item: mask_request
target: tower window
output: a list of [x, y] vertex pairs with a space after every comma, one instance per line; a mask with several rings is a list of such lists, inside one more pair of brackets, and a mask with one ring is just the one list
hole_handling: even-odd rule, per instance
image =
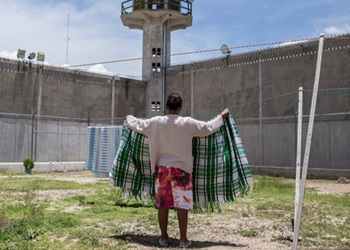
[[152, 48], [152, 57], [157, 57], [161, 55], [161, 48]]
[[151, 111], [155, 112], [159, 112], [160, 110], [160, 103], [161, 102], [157, 101], [158, 102], [152, 101], [151, 106]]
[[155, 10], [160, 9], [164, 9], [164, 0], [148, 0], [148, 9]]
[[161, 72], [161, 64], [159, 63], [152, 63], [152, 72], [159, 72], [157, 73]]

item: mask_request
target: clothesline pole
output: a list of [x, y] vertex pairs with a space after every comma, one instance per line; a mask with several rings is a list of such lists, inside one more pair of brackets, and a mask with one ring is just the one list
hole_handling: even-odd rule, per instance
[[191, 66], [191, 117], [194, 117], [194, 74], [193, 63]]
[[299, 198], [300, 188], [300, 182], [301, 162], [301, 153], [302, 133], [302, 125], [303, 105], [303, 87], [299, 87], [298, 98], [298, 115], [297, 136], [297, 142], [296, 140], [297, 145], [296, 166], [296, 170], [295, 191], [295, 200], [294, 221], [294, 230], [296, 227], [297, 217], [297, 210]]
[[321, 68], [322, 56], [323, 52], [324, 36], [323, 34], [320, 35], [319, 44], [317, 58], [315, 75], [313, 92], [310, 110], [310, 114], [308, 128], [305, 148], [302, 173], [301, 184], [298, 203], [294, 233], [292, 249], [295, 250], [297, 249], [298, 243], [300, 223], [302, 211], [306, 181], [307, 172], [310, 152], [311, 142], [313, 130], [314, 121], [315, 113], [317, 98], [319, 83]]

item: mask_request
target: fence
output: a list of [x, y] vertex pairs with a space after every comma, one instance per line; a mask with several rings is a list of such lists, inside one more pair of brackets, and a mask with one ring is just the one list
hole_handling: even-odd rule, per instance
[[[87, 119], [49, 116], [42, 116], [18, 114], [0, 113], [0, 162], [22, 162], [25, 158], [30, 157], [36, 161], [41, 162], [45, 162], [54, 161], [58, 162], [77, 161], [85, 161], [85, 154], [87, 131], [88, 125], [103, 125], [110, 124], [111, 118], [106, 119], [86, 118]], [[117, 124], [123, 121], [123, 118], [115, 118], [113, 123]]]
[[[51, 162], [85, 161], [87, 168], [97, 175], [107, 171], [108, 165], [112, 162], [114, 155], [118, 143], [116, 139], [119, 132], [115, 131], [111, 134], [102, 128], [110, 128], [110, 119], [104, 121], [92, 119], [76, 119], [60, 117], [36, 117], [32, 115], [6, 114], [1, 113], [0, 118], [0, 150], [0, 162], [21, 162], [27, 157], [31, 157], [37, 162]], [[245, 147], [248, 158], [255, 172], [267, 173], [284, 176], [293, 176], [295, 172], [297, 120], [297, 116], [285, 116], [283, 117], [263, 117], [260, 123], [258, 118], [236, 118], [237, 125]], [[348, 153], [350, 133], [350, 120], [334, 120], [333, 117], [350, 115], [350, 111], [330, 114], [317, 115], [315, 119], [314, 133], [310, 155], [309, 172], [312, 177], [336, 178], [342, 176], [349, 176], [350, 155]], [[89, 148], [92, 137], [88, 138], [88, 130], [94, 129], [94, 141], [102, 143], [98, 153], [96, 148]], [[308, 116], [304, 116], [303, 136], [306, 134]], [[116, 124], [121, 124], [123, 119], [119, 118]], [[86, 159], [90, 150], [90, 159]], [[305, 137], [302, 145], [305, 145]]]

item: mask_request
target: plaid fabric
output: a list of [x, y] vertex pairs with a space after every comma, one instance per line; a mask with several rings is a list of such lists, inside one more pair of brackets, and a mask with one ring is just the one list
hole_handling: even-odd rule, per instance
[[[233, 202], [237, 196], [245, 194], [253, 188], [253, 179], [243, 145], [236, 127], [235, 122], [231, 114], [229, 114], [222, 127], [215, 133], [206, 137], [197, 137], [193, 139], [193, 154], [194, 158], [193, 179], [193, 199], [194, 203], [193, 212], [200, 212], [204, 210], [212, 212], [216, 209], [221, 212], [220, 204], [226, 202]], [[120, 187], [131, 196], [144, 198], [149, 196], [154, 199], [155, 194], [154, 187], [154, 176], [152, 175], [149, 157], [148, 138], [125, 127], [124, 126], [120, 145], [117, 151], [110, 173], [110, 177], [111, 183], [115, 186]]]

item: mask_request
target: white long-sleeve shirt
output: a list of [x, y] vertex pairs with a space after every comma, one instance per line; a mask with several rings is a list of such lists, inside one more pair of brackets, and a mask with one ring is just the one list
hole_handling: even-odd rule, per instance
[[159, 116], [148, 119], [139, 119], [133, 116], [129, 115], [126, 118], [130, 129], [143, 134], [148, 137], [149, 141], [150, 159], [152, 172], [155, 172], [155, 167], [158, 166], [177, 167], [189, 173], [192, 173], [193, 164], [192, 153], [192, 137], [201, 137], [209, 135], [215, 132], [224, 124], [222, 116], [220, 114], [214, 119], [208, 122], [199, 121], [190, 117], [184, 117], [177, 115], [173, 115]]

